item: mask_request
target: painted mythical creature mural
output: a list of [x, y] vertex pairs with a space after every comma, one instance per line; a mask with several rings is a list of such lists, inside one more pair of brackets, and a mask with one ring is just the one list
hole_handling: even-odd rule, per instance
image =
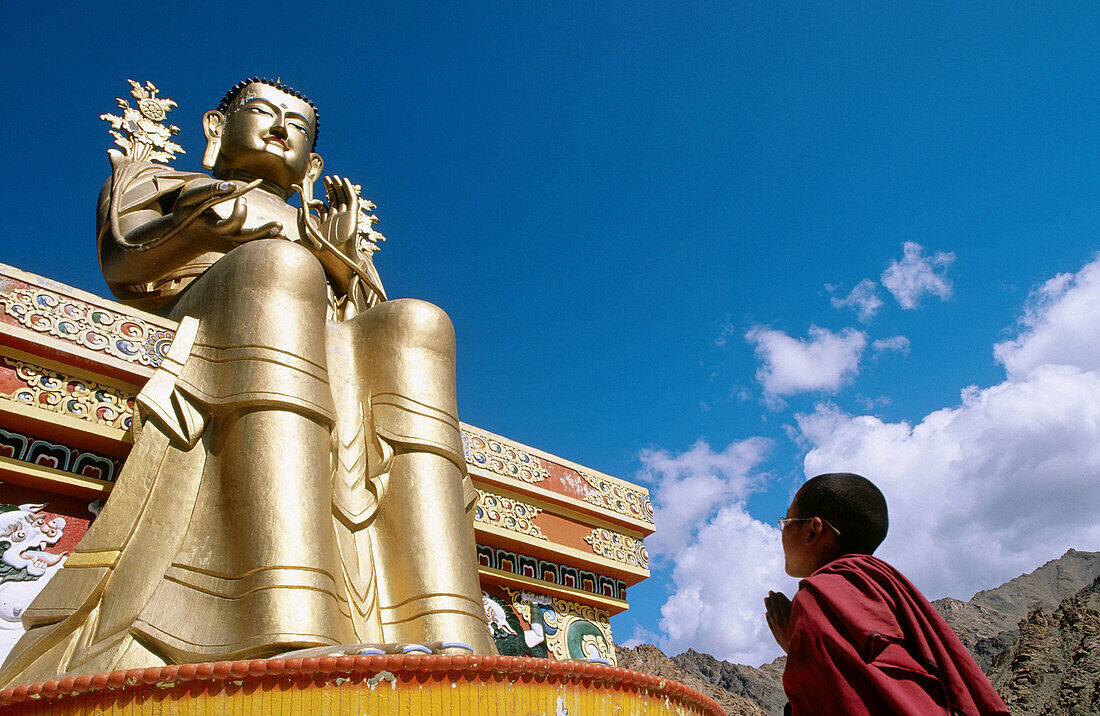
[[547, 658], [548, 654], [543, 616], [543, 606], [549, 610], [550, 599], [542, 595], [535, 595], [524, 592], [522, 596], [527, 598], [528, 603], [539, 608], [532, 609], [529, 617], [521, 620], [519, 612], [502, 599], [483, 592], [483, 603], [490, 628], [498, 652], [502, 655]]
[[37, 594], [61, 567], [65, 559], [63, 555], [52, 554], [44, 550], [61, 540], [66, 523], [61, 516], [50, 518], [41, 512], [46, 505], [29, 503], [20, 505], [0, 504], [0, 654], [6, 654], [24, 632], [21, 621], [22, 613]]
[[615, 661], [613, 645], [606, 613], [591, 607], [544, 595], [501, 587], [503, 595], [499, 596], [483, 592], [483, 600], [493, 639], [499, 653], [503, 655], [581, 659], [614, 665]]

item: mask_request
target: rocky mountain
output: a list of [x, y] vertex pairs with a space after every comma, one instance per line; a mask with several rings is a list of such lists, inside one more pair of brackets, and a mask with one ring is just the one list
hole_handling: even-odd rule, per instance
[[751, 699], [701, 679], [680, 667], [655, 646], [644, 644], [634, 648], [616, 646], [617, 666], [675, 680], [685, 684], [715, 699], [730, 716], [766, 716], [767, 712]]
[[747, 697], [764, 709], [768, 714], [782, 714], [786, 701], [782, 684], [782, 677], [786, 657], [780, 657], [774, 661], [757, 668], [725, 661], [720, 661], [708, 654], [690, 650], [672, 658], [673, 663], [699, 679], [727, 691]]
[[988, 675], [1014, 715], [1060, 714], [1082, 716], [1100, 714], [1100, 577], [1092, 583], [1075, 596], [1064, 600], [1053, 612], [1037, 608], [1021, 621], [1014, 642], [997, 657]]
[[1065, 599], [1073, 596], [1092, 582], [1100, 572], [1100, 554], [1070, 550], [1060, 558], [1047, 563], [1032, 572], [1015, 578], [996, 588], [979, 592], [968, 602], [947, 598], [934, 601], [933, 604], [971, 652], [982, 669], [988, 672], [996, 656], [1013, 643], [1017, 635], [1019, 622], [1036, 609], [1053, 610]]
[[[1015, 714], [1061, 716], [1100, 714], [1100, 554], [1070, 550], [1065, 555], [998, 587], [976, 593], [968, 602], [947, 598], [932, 602], [960, 637]], [[731, 715], [763, 713], [779, 716], [786, 701], [782, 688], [783, 657], [757, 668], [718, 660], [709, 655], [690, 650], [670, 659], [655, 646], [643, 645], [631, 650], [619, 647], [619, 665], [680, 680], [717, 699]], [[745, 700], [760, 711], [745, 710]], [[740, 701], [724, 700], [735, 695]]]

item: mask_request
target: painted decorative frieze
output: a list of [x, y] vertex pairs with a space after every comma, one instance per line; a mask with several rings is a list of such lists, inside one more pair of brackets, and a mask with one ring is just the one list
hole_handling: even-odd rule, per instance
[[3, 357], [0, 367], [0, 399], [75, 418], [96, 424], [125, 430], [129, 429], [132, 421], [134, 400], [132, 396], [123, 391], [87, 380], [78, 379], [28, 362]]
[[534, 484], [545, 480], [549, 474], [540, 459], [516, 447], [476, 433], [467, 429], [462, 431], [463, 445], [466, 460], [468, 464], [486, 469], [496, 474]]
[[584, 539], [592, 548], [595, 553], [609, 559], [633, 566], [639, 566], [648, 570], [648, 553], [642, 541], [604, 528], [594, 528]]
[[477, 433], [465, 424], [462, 433], [465, 458], [469, 466], [481, 468], [498, 475], [547, 488], [611, 511], [644, 522], [653, 523], [653, 513], [648, 494], [643, 490], [633, 489], [625, 483], [593, 475], [533, 454], [514, 444]]
[[538, 526], [534, 524], [534, 520], [542, 510], [537, 507], [521, 501], [500, 496], [478, 489], [478, 502], [475, 509], [475, 521], [495, 526], [542, 540], [547, 540]]
[[478, 561], [480, 565], [501, 571], [595, 594], [622, 600], [626, 600], [626, 583], [622, 580], [572, 566], [534, 557], [502, 548], [478, 544], [477, 549]]
[[166, 354], [174, 332], [134, 316], [111, 310], [34, 286], [8, 286], [0, 293], [0, 302], [4, 307], [4, 313], [24, 328], [67, 341], [94, 351], [101, 352], [128, 362], [157, 368]]
[[585, 496], [585, 501], [612, 511], [649, 522], [653, 521], [653, 511], [648, 494], [641, 491], [632, 489], [621, 483], [594, 476], [582, 471], [577, 472], [590, 488]]
[[111, 482], [115, 481], [121, 468], [122, 460], [86, 450], [75, 448], [59, 443], [45, 440], [18, 432], [0, 429], [0, 456], [75, 474]]
[[495, 587], [483, 592], [483, 601], [490, 630], [498, 651], [501, 655], [564, 659], [576, 659], [614, 665], [616, 660], [607, 611], [559, 598], [506, 587]]

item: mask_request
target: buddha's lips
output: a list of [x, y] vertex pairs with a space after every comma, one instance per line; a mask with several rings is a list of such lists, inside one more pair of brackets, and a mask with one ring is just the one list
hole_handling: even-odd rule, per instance
[[285, 140], [279, 138], [272, 135], [267, 136], [263, 139], [267, 143], [277, 143], [285, 150], [289, 149], [288, 145]]

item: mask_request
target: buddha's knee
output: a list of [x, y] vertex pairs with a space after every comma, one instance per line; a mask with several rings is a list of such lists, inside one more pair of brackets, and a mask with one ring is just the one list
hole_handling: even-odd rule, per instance
[[[180, 295], [177, 304], [169, 311], [169, 317], [178, 319], [185, 315], [198, 317], [203, 325], [202, 334], [205, 342], [232, 343], [247, 333], [249, 343], [299, 344], [316, 342], [318, 332], [323, 330], [327, 300], [327, 292], [324, 272], [318, 260], [304, 247], [283, 239], [267, 239], [245, 243], [226, 254]], [[303, 333], [300, 339], [289, 334]]]
[[412, 347], [425, 347], [441, 352], [453, 352], [455, 348], [455, 336], [453, 324], [444, 310], [433, 304], [417, 299], [394, 299], [372, 309], [370, 313], [379, 312], [374, 318], [379, 321], [397, 344]]
[[266, 239], [248, 242], [234, 249], [218, 262], [219, 267], [223, 262], [229, 263], [225, 268], [237, 274], [246, 274], [254, 285], [280, 290], [325, 296], [325, 276], [321, 264], [311, 252], [300, 244], [281, 239]]

